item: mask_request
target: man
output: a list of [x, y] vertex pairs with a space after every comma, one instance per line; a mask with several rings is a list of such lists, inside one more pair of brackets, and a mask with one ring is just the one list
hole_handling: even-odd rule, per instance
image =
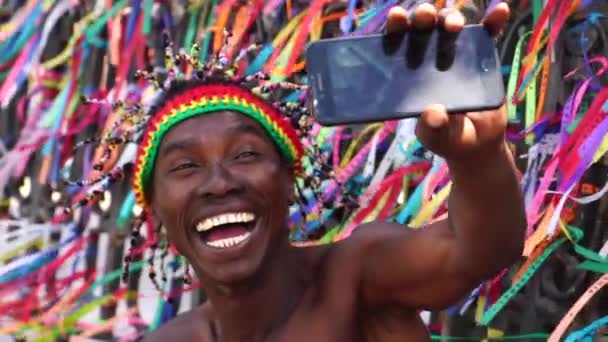
[[[268, 124], [267, 108], [238, 91], [217, 87], [199, 94], [190, 92], [167, 100], [164, 117], [157, 120], [150, 132], [142, 144], [141, 163], [135, 172], [142, 180], [135, 183], [140, 200], [145, 202], [156, 219], [166, 228], [169, 239], [188, 260], [196, 272], [209, 299], [207, 303], [178, 317], [143, 340], [152, 341], [429, 341], [429, 336], [417, 313], [421, 309], [442, 309], [460, 299], [481, 282], [493, 276], [520, 256], [526, 224], [523, 203], [513, 161], [504, 142], [506, 119], [504, 107], [494, 111], [448, 116], [441, 105], [430, 105], [418, 121], [417, 136], [427, 148], [446, 159], [453, 184], [449, 200], [449, 218], [417, 230], [409, 230], [397, 224], [377, 222], [359, 227], [349, 238], [331, 245], [295, 248], [289, 244], [287, 226], [288, 206], [294, 200], [293, 171], [301, 151], [292, 143], [293, 131]], [[459, 12], [447, 10], [437, 14], [432, 5], [420, 5], [410, 19], [403, 8], [393, 8], [388, 16], [387, 30], [393, 32], [408, 29], [431, 29], [437, 24], [449, 31], [458, 32], [465, 23]], [[508, 5], [500, 2], [483, 21], [492, 32], [498, 33], [510, 15]], [[223, 110], [208, 109], [209, 103], [220, 103], [222, 91], [229, 92]], [[205, 115], [196, 115], [189, 108], [204, 108]], [[181, 116], [183, 120], [170, 127], [172, 120]], [[208, 98], [207, 93], [220, 94]]]

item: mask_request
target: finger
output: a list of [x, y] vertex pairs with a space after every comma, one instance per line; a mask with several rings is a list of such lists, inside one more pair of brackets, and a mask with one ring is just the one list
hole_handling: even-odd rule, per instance
[[419, 119], [416, 128], [416, 135], [422, 144], [427, 148], [432, 150], [440, 145], [440, 143], [445, 142], [445, 137], [447, 137], [447, 127], [449, 120], [445, 107], [442, 105], [431, 105], [426, 107]]
[[407, 31], [409, 25], [408, 14], [406, 9], [400, 6], [395, 6], [390, 9], [387, 16], [386, 33], [399, 33]]
[[489, 13], [483, 18], [482, 22], [489, 30], [493, 35], [499, 34], [504, 28], [510, 16], [510, 9], [507, 3], [501, 2], [489, 11]]
[[434, 130], [438, 130], [446, 126], [449, 120], [447, 112], [445, 106], [437, 104], [433, 104], [426, 107], [424, 111], [421, 115], [420, 120], [426, 126]]
[[490, 110], [479, 112], [466, 113], [467, 115], [474, 123], [478, 131], [485, 133], [493, 134], [496, 130], [503, 131], [506, 129], [508, 122], [506, 110], [506, 106], [503, 104], [501, 107], [495, 110]]
[[428, 3], [423, 3], [415, 9], [411, 25], [414, 29], [419, 30], [430, 30], [434, 28], [437, 22], [437, 12], [434, 6]]
[[443, 28], [447, 32], [453, 33], [457, 33], [461, 31], [465, 24], [465, 17], [457, 10], [453, 8], [445, 8], [439, 11], [438, 18], [438, 22], [439, 26]]
[[456, 42], [457, 38], [465, 23], [465, 18], [459, 11], [453, 8], [445, 8], [440, 11], [438, 18], [440, 30], [439, 31], [436, 64], [436, 68], [441, 71], [447, 71], [452, 65], [455, 58]]

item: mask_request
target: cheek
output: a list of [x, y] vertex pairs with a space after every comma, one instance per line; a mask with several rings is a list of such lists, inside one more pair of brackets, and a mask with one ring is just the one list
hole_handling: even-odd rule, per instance
[[186, 177], [173, 177], [169, 175], [155, 175], [155, 181], [153, 185], [155, 192], [155, 198], [152, 199], [157, 203], [161, 203], [168, 209], [173, 209], [183, 207], [183, 204], [187, 202], [191, 191], [196, 188], [196, 177], [192, 176]]
[[194, 187], [183, 184], [179, 182], [156, 181], [154, 185], [155, 192], [152, 200], [156, 205], [154, 206], [156, 214], [162, 223], [168, 229], [167, 234], [173, 240], [178, 237], [174, 228], [180, 227], [180, 222], [181, 218], [184, 214], [184, 210], [187, 208], [188, 196], [190, 196], [190, 192]]
[[185, 234], [179, 230], [177, 226], [175, 226], [166, 228], [168, 241], [175, 245], [179, 253], [185, 256], [189, 256], [189, 252], [190, 248], [188, 244], [188, 240]]
[[289, 192], [292, 185], [290, 179], [286, 174], [284, 169], [280, 166], [272, 166], [261, 170], [249, 173], [248, 178], [248, 182], [250, 186], [259, 196], [263, 205], [277, 218], [282, 218], [286, 216], [289, 208], [290, 196], [294, 191]]
[[276, 196], [279, 195], [279, 198], [287, 195], [286, 190], [287, 176], [286, 178], [285, 172], [281, 166], [270, 162], [267, 167], [261, 168], [252, 168], [247, 172], [242, 175], [247, 178], [249, 184], [255, 187], [258, 192], [268, 195]]

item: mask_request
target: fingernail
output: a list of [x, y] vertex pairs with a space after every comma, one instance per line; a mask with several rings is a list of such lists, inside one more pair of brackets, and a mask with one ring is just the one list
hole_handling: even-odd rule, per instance
[[435, 10], [435, 8], [432, 4], [428, 3], [422, 3], [416, 7], [416, 10], [433, 11]]
[[464, 25], [464, 17], [458, 13], [452, 13], [448, 15], [447, 15], [445, 19], [445, 24], [446, 28], [449, 27], [451, 28], [460, 27]]

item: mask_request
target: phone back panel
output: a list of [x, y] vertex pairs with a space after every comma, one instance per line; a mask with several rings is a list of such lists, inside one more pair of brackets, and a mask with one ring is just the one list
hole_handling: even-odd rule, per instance
[[438, 46], [439, 31], [431, 32], [425, 41], [420, 34], [408, 34], [403, 37], [377, 35], [321, 40], [310, 44], [306, 51], [308, 77], [312, 87], [314, 112], [319, 122], [328, 125], [371, 122], [417, 116], [430, 104], [444, 104], [451, 113], [498, 108], [504, 102], [504, 90], [499, 60], [493, 39], [482, 25], [466, 26], [453, 42], [453, 48], [446, 53], [445, 45]]

